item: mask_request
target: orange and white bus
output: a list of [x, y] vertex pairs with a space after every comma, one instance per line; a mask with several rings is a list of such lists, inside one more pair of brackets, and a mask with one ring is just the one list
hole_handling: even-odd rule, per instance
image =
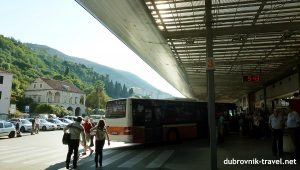
[[106, 107], [106, 113], [105, 118], [111, 140], [117, 141], [139, 143], [148, 143], [171, 142], [177, 142], [186, 139], [196, 138], [202, 136], [208, 136], [208, 126], [207, 103], [187, 100], [172, 100], [146, 99], [128, 98], [126, 99], [120, 99], [108, 101]]

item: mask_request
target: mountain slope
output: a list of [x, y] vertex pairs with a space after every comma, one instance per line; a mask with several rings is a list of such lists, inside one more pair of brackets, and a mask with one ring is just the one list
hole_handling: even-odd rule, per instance
[[161, 91], [157, 89], [142, 79], [135, 75], [129, 72], [115, 69], [99, 64], [89, 61], [85, 59], [69, 56], [55, 49], [42, 45], [32, 44], [28, 43], [27, 46], [33, 50], [36, 50], [41, 49], [46, 50], [49, 54], [53, 55], [57, 55], [58, 57], [64, 59], [62, 60], [70, 61], [86, 65], [87, 66], [91, 67], [97, 72], [101, 74], [108, 74], [111, 80], [120, 82], [122, 84], [126, 84], [126, 86], [134, 89], [135, 93], [135, 94], [144, 95], [148, 95], [152, 97], [153, 98], [166, 98], [173, 97], [169, 94]]

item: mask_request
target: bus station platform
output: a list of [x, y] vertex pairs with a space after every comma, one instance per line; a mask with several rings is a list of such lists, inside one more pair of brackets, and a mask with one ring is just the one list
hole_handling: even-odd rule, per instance
[[[280, 158], [272, 156], [271, 143], [272, 142], [271, 138], [263, 139], [255, 139], [248, 137], [241, 137], [237, 135], [231, 135], [226, 137], [225, 142], [217, 145], [217, 154], [218, 170], [239, 170], [241, 169], [246, 170], [251, 169], [260, 170], [281, 170], [285, 169], [294, 170], [300, 170], [300, 162], [296, 162], [294, 165], [294, 160], [290, 153], [286, 153], [281, 162], [280, 163]], [[185, 170], [183, 169], [194, 170], [198, 169], [205, 170], [210, 170], [209, 153], [209, 145], [208, 141], [200, 140], [196, 140], [194, 141], [190, 141], [187, 143], [183, 143], [184, 146], [177, 146], [179, 149], [176, 150], [177, 154], [172, 158], [165, 165], [163, 169], [174, 170]], [[285, 164], [279, 164], [282, 162], [284, 163], [284, 160], [290, 160], [291, 165]], [[243, 164], [239, 163], [235, 163], [232, 161], [233, 159], [243, 161]], [[256, 162], [254, 161], [246, 163], [247, 160], [257, 160]]]
[[[233, 134], [226, 136], [224, 143], [217, 145], [217, 154], [218, 170], [241, 170], [239, 169], [248, 170], [281, 170], [285, 169], [292, 170], [300, 170], [300, 162], [294, 161], [290, 153], [285, 153], [285, 154], [280, 163], [280, 158], [272, 155], [271, 145], [272, 141], [271, 137], [263, 139], [255, 139], [251, 137], [240, 136], [236, 134]], [[109, 147], [106, 142], [104, 149], [119, 149], [132, 150], [136, 149], [149, 150], [174, 150], [173, 155], [158, 169], [163, 170], [210, 170], [210, 161], [209, 163], [210, 156], [209, 141], [206, 139], [196, 139], [198, 140], [184, 141], [179, 144], [173, 144], [147, 145], [147, 146], [140, 144], [117, 142], [112, 141]], [[109, 167], [109, 169], [113, 169], [120, 170], [120, 168]], [[236, 161], [238, 160], [243, 162], [233, 162], [233, 158]], [[290, 164], [288, 164], [284, 161], [288, 159]]]

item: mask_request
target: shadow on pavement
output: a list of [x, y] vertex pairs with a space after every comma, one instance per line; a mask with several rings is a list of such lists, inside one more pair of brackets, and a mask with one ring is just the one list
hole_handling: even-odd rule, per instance
[[53, 165], [51, 165], [47, 168], [44, 170], [56, 170], [64, 168], [65, 170], [65, 161], [63, 162], [57, 163]]

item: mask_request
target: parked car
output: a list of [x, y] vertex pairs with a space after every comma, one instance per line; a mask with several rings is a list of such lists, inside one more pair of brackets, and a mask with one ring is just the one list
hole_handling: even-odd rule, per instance
[[25, 118], [32, 123], [32, 120], [35, 118]]
[[58, 119], [47, 119], [47, 121], [53, 123], [57, 125], [57, 129], [61, 129], [65, 128], [68, 124], [63, 122]]
[[64, 116], [64, 118], [71, 119], [69, 120], [76, 121], [77, 117], [75, 116]]
[[2, 120], [0, 120], [0, 137], [5, 136], [9, 136], [7, 137], [11, 138], [15, 137], [16, 132], [15, 125], [14, 127], [13, 123]]
[[[25, 119], [20, 119], [20, 124], [21, 122], [20, 127], [20, 131], [22, 132], [26, 132], [24, 131], [30, 132], [32, 129], [32, 124], [29, 120]], [[7, 121], [10, 122], [14, 124], [14, 126], [19, 118], [13, 118]]]
[[51, 130], [56, 130], [57, 129], [57, 125], [53, 123], [49, 122], [48, 121], [44, 119], [40, 119], [40, 129], [44, 131]]
[[71, 120], [66, 118], [59, 118], [59, 120], [65, 123], [69, 124], [75, 122]]

